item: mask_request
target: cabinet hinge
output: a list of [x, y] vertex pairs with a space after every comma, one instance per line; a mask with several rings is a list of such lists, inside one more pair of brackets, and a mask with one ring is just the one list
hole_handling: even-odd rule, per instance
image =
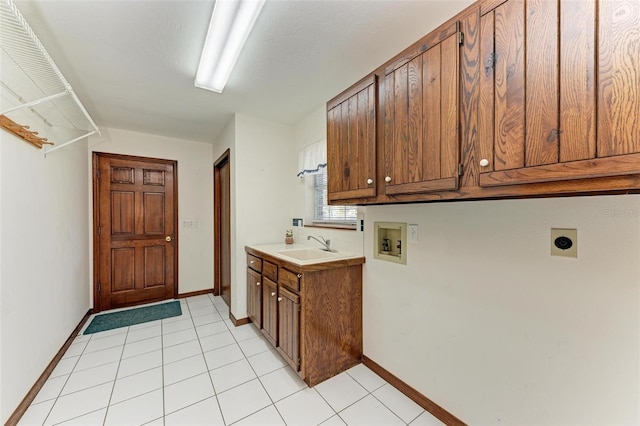
[[101, 235], [101, 226], [98, 226], [98, 235]]
[[494, 70], [497, 62], [497, 56], [494, 52], [489, 55], [489, 58], [485, 61], [484, 65], [485, 71], [485, 75], [489, 75], [492, 70]]
[[462, 176], [463, 174], [463, 164], [459, 164], [458, 167], [458, 176]]
[[297, 366], [299, 367], [301, 363], [301, 360], [298, 356], [297, 361]]
[[100, 178], [101, 177], [101, 173], [100, 170], [97, 170], [97, 178]]
[[301, 307], [299, 304], [297, 307], [298, 312], [301, 312]]
[[464, 43], [464, 33], [462, 32], [458, 32], [458, 43], [459, 45], [463, 45]]
[[101, 290], [101, 283], [98, 283], [98, 291], [100, 294]]

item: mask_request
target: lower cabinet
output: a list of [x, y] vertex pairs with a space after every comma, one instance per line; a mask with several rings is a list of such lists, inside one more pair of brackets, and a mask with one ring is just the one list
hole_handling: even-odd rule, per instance
[[274, 346], [278, 346], [278, 328], [277, 324], [278, 318], [277, 307], [278, 309], [277, 300], [278, 289], [276, 283], [265, 277], [263, 277], [263, 285], [262, 283], [263, 291], [263, 316], [262, 331], [265, 336]]
[[[362, 361], [362, 265], [364, 257], [312, 265], [299, 265], [290, 263], [247, 246], [248, 258], [261, 267], [261, 274], [254, 270], [248, 264], [247, 285], [247, 309], [252, 322], [307, 384], [313, 386], [348, 369]], [[261, 296], [261, 321], [252, 318], [259, 318], [257, 300]]]
[[260, 329], [262, 325], [262, 299], [261, 274], [248, 267], [247, 269], [247, 313], [250, 320]]
[[278, 307], [278, 323], [279, 345], [278, 350], [288, 363], [293, 367], [295, 371], [299, 371], [300, 367], [300, 316], [301, 308], [299, 296], [283, 287], [279, 288]]

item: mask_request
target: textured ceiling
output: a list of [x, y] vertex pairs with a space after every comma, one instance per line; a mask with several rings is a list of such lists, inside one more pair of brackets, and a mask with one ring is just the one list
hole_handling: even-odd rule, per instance
[[98, 125], [211, 143], [235, 112], [287, 124], [295, 123], [419, 38], [470, 4], [472, 0], [369, 0], [365, 1], [339, 0], [268, 0], [260, 15], [222, 95], [193, 87], [193, 81], [214, 1], [188, 1], [20, 0], [17, 5]]

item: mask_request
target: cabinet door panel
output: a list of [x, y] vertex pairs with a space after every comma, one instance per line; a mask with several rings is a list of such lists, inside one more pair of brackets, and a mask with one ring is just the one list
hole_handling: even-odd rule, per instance
[[393, 105], [395, 106], [394, 115], [394, 131], [393, 142], [394, 154], [393, 169], [391, 173], [393, 184], [402, 184], [408, 182], [408, 159], [407, 155], [408, 147], [408, 110], [409, 98], [407, 89], [408, 83], [408, 65], [407, 63], [394, 72], [394, 88]]
[[[354, 199], [371, 197], [375, 196], [375, 175], [376, 131], [375, 76], [362, 81], [349, 93], [331, 101], [327, 113], [327, 154], [328, 194], [329, 202], [346, 199]], [[372, 183], [367, 183], [370, 178]]]
[[564, 162], [596, 158], [596, 136], [595, 127], [596, 123], [595, 78], [595, 2], [572, 1], [563, 1], [560, 17], [560, 70], [572, 69], [573, 72], [560, 72], [560, 121], [561, 125], [559, 161]]
[[525, 87], [524, 4], [523, 0], [510, 0], [495, 10], [495, 90], [495, 117], [494, 170], [504, 170], [524, 167], [524, 165]]
[[640, 152], [640, 30], [640, 2], [636, 0], [599, 1], [599, 72], [598, 115], [598, 157], [602, 157], [634, 153]]
[[458, 85], [459, 87], [459, 44], [457, 38], [454, 36], [443, 41], [440, 48], [441, 54], [440, 62], [441, 74], [441, 104], [440, 117], [441, 137], [440, 139], [441, 149], [440, 179], [456, 177], [458, 172], [459, 156], [459, 138], [458, 134], [459, 104]]
[[268, 279], [263, 277], [262, 288], [263, 286], [263, 295], [262, 299], [263, 305], [263, 327], [262, 331], [266, 338], [275, 346], [277, 346], [277, 330], [278, 332], [277, 323], [278, 318], [277, 307], [277, 295], [278, 291], [277, 284]]
[[260, 329], [262, 326], [262, 298], [261, 275], [249, 268], [247, 268], [247, 307], [248, 315], [252, 322]]
[[300, 357], [300, 305], [299, 296], [285, 289], [281, 289], [278, 300], [279, 324], [279, 351], [288, 363], [293, 367], [295, 371], [299, 371], [300, 367], [299, 359]]
[[425, 112], [423, 126], [424, 155], [422, 159], [422, 175], [425, 180], [434, 180], [440, 178], [440, 165], [441, 129], [440, 125], [441, 111], [441, 55], [440, 46], [439, 44], [429, 50], [424, 54], [423, 85], [424, 90], [423, 97], [423, 107]]
[[559, 154], [558, 94], [559, 90], [558, 65], [558, 2], [547, 0], [528, 0], [526, 4], [527, 29], [526, 36], [526, 123], [527, 129], [525, 143], [526, 166], [534, 166], [557, 163]]

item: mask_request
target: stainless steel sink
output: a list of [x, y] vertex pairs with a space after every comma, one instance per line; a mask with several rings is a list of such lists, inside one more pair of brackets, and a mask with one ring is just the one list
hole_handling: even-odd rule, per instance
[[308, 261], [321, 260], [336, 259], [340, 257], [338, 254], [317, 249], [295, 249], [291, 250], [278, 251], [277, 253], [283, 256], [289, 257], [301, 261]]

